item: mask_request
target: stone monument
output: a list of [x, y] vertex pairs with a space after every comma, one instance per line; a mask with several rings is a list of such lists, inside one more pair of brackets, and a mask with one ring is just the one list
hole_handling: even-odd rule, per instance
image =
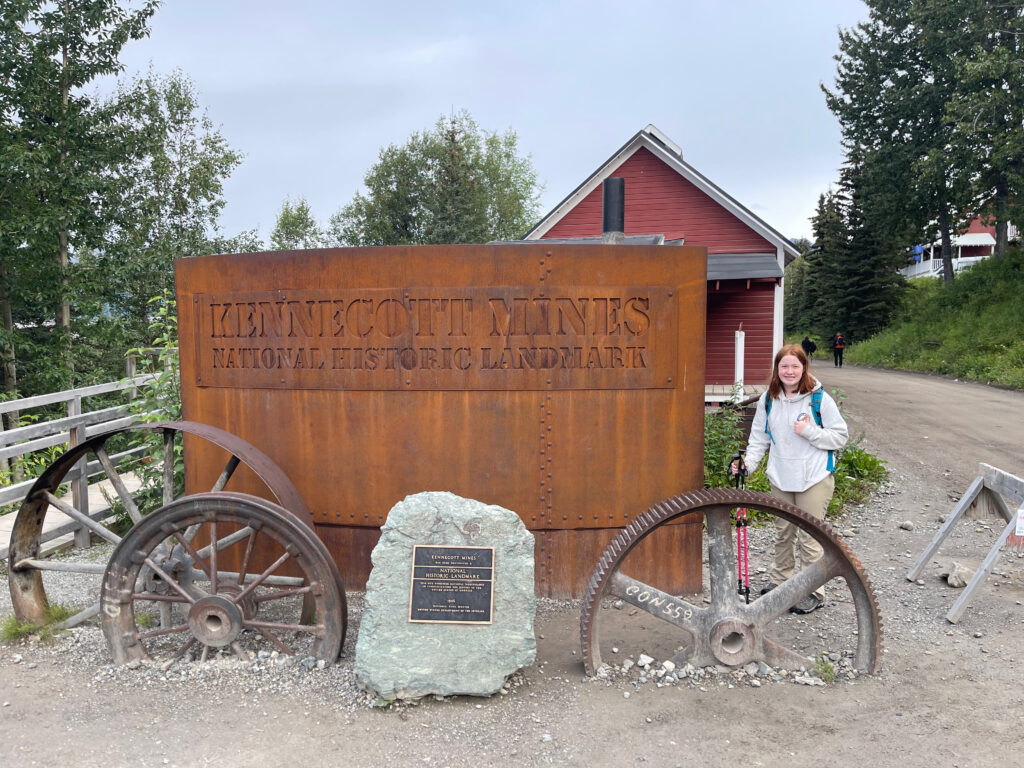
[[498, 691], [508, 676], [535, 660], [536, 646], [533, 628], [536, 606], [534, 590], [534, 538], [516, 513], [442, 491], [411, 495], [391, 509], [372, 555], [372, 563], [356, 649], [355, 672], [362, 685], [385, 699], [415, 699], [429, 694], [487, 696]]

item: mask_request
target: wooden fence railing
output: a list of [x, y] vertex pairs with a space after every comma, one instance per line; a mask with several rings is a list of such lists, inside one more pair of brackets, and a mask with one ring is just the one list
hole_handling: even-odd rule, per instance
[[[139, 421], [138, 415], [130, 411], [128, 403], [90, 409], [89, 400], [97, 396], [127, 390], [130, 398], [136, 389], [150, 384], [154, 377], [151, 373], [116, 381], [26, 398], [0, 402], [0, 467], [13, 467], [16, 458], [57, 446], [74, 447], [97, 433], [131, 426]], [[90, 510], [89, 495], [89, 479], [103, 473], [99, 460], [88, 462], [82, 458], [64, 479], [70, 484], [73, 506], [94, 520], [110, 516], [110, 505], [106, 503]], [[11, 412], [25, 413], [31, 410], [61, 404], [65, 416], [54, 417], [4, 431], [2, 415]], [[21, 501], [36, 480], [31, 477], [0, 488], [0, 507]], [[65, 525], [46, 531], [44, 541], [74, 532], [76, 546], [88, 546], [90, 532], [79, 524], [71, 521]], [[146, 450], [141, 442], [110, 457], [116, 463], [125, 457], [139, 455]], [[8, 542], [5, 537], [0, 543], [0, 557], [6, 557]]]

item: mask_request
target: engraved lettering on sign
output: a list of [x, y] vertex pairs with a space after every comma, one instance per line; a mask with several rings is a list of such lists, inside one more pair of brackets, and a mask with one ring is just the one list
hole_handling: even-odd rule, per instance
[[678, 310], [674, 291], [667, 286], [591, 287], [560, 288], [549, 294], [529, 287], [498, 286], [408, 289], [295, 290], [274, 292], [197, 296], [197, 382], [200, 386], [332, 389], [634, 389], [675, 387], [677, 378]]

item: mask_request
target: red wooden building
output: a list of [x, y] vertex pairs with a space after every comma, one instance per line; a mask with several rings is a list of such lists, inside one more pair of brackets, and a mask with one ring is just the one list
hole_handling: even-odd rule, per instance
[[770, 372], [772, 356], [782, 342], [783, 295], [782, 287], [783, 267], [800, 254], [790, 241], [685, 162], [680, 148], [653, 125], [647, 125], [618, 150], [525, 235], [525, 240], [598, 238], [602, 233], [602, 182], [611, 176], [625, 179], [625, 236], [663, 234], [665, 242], [707, 247], [708, 255], [706, 342], [706, 400], [721, 400], [715, 393], [733, 386], [735, 371], [735, 331], [742, 330], [745, 335], [744, 378], [747, 383], [763, 384]]

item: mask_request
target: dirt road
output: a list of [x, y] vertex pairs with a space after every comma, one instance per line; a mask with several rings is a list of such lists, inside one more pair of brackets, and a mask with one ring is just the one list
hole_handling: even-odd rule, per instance
[[[856, 368], [832, 369], [831, 364], [818, 370], [828, 388], [842, 387], [853, 433], [864, 433], [863, 445], [887, 461], [893, 478], [868, 504], [849, 512], [835, 524], [864, 565], [877, 591], [884, 623], [885, 652], [881, 674], [819, 687], [767, 681], [756, 688], [724, 676], [693, 686], [584, 679], [578, 647], [578, 606], [546, 605], [537, 622], [538, 660], [508, 693], [488, 699], [459, 698], [381, 710], [345, 707], [332, 693], [298, 684], [290, 691], [262, 690], [259, 680], [245, 687], [102, 666], [109, 660], [95, 629], [83, 630], [54, 649], [0, 646], [0, 765], [151, 766], [492, 766], [851, 766], [1024, 766], [1024, 735], [1020, 727], [1024, 687], [1024, 560], [1007, 553], [958, 626], [943, 619], [957, 595], [930, 566], [919, 585], [904, 576], [983, 461], [1024, 477], [1024, 395], [936, 378]], [[1000, 528], [984, 521], [964, 524], [946, 550], [964, 560], [980, 561]], [[843, 606], [830, 604], [796, 631], [822, 634]], [[646, 649], [643, 628], [622, 656]], [[766, 530], [754, 547], [767, 548]]]
[[817, 365], [812, 366], [829, 390], [838, 386], [847, 396], [846, 409], [853, 425], [867, 432], [869, 443], [879, 455], [894, 461], [897, 457], [935, 467], [940, 464], [963, 489], [974, 478], [979, 461], [1024, 477], [1024, 393], [1002, 390], [979, 384], [923, 375], [850, 366]]

